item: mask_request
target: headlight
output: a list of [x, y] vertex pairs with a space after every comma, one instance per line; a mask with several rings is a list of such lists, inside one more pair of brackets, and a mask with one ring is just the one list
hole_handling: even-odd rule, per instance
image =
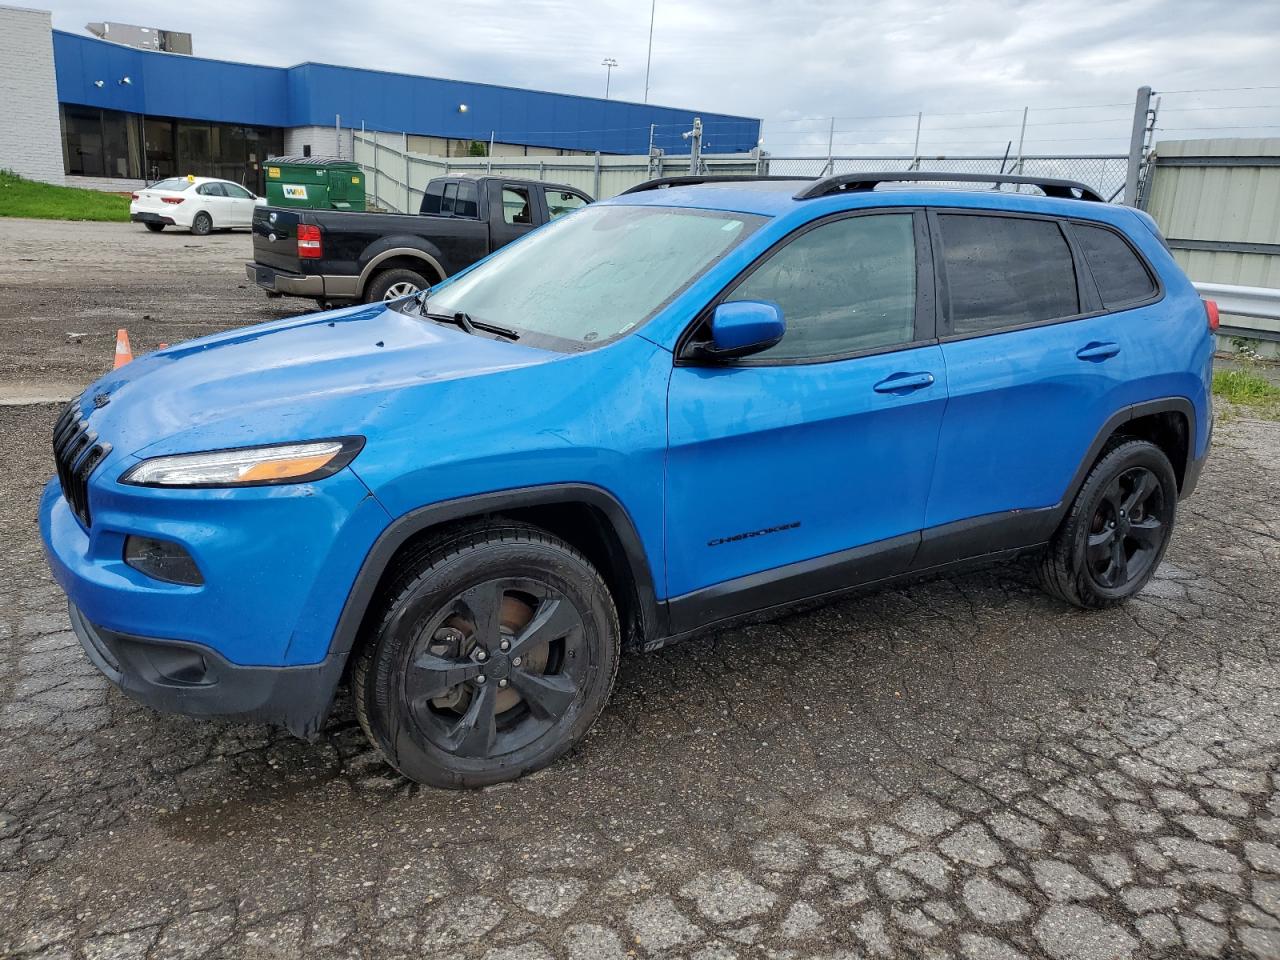
[[315, 481], [333, 475], [352, 461], [364, 445], [363, 437], [346, 437], [302, 443], [279, 444], [158, 457], [146, 460], [129, 469], [120, 478], [120, 482], [136, 485], [166, 487], [218, 487], [266, 485]]

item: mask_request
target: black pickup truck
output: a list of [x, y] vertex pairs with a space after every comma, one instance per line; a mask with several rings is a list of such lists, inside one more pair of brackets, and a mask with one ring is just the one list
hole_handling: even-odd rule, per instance
[[411, 294], [450, 276], [538, 226], [591, 202], [591, 198], [573, 187], [539, 181], [489, 176], [436, 178], [428, 183], [418, 215], [261, 207], [255, 209], [252, 228], [254, 260], [246, 264], [246, 275], [270, 294], [304, 297], [327, 303], [388, 300]]

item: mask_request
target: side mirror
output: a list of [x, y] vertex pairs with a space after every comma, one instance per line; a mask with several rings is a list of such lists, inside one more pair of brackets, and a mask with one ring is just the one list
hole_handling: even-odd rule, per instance
[[780, 307], [775, 303], [767, 301], [733, 301], [720, 304], [711, 317], [711, 342], [698, 345], [697, 357], [714, 361], [736, 359], [760, 352], [777, 344], [785, 335], [785, 321]]

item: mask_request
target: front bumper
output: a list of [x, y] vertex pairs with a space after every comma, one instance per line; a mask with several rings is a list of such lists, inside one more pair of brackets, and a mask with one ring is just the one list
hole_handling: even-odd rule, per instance
[[318, 664], [290, 667], [243, 666], [231, 663], [209, 647], [191, 643], [129, 635], [93, 625], [72, 601], [68, 605], [71, 624], [91, 662], [120, 690], [137, 701], [160, 712], [229, 719], [262, 721], [282, 725], [299, 737], [312, 739], [324, 724], [346, 657], [333, 654]]

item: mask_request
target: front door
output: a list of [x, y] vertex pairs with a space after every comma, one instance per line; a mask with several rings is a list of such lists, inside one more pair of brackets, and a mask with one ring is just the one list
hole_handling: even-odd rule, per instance
[[252, 225], [252, 220], [255, 207], [255, 197], [250, 191], [238, 185], [230, 183], [223, 183], [223, 189], [230, 200], [231, 218], [231, 226], [248, 227]]
[[802, 228], [754, 265], [723, 300], [771, 300], [781, 307], [787, 327], [783, 341], [768, 350], [728, 365], [677, 365], [669, 382], [667, 495], [668, 591], [675, 632], [703, 622], [901, 572], [911, 561], [923, 522], [947, 388], [941, 349], [933, 340], [933, 290], [923, 212], [895, 210], [842, 216]]

